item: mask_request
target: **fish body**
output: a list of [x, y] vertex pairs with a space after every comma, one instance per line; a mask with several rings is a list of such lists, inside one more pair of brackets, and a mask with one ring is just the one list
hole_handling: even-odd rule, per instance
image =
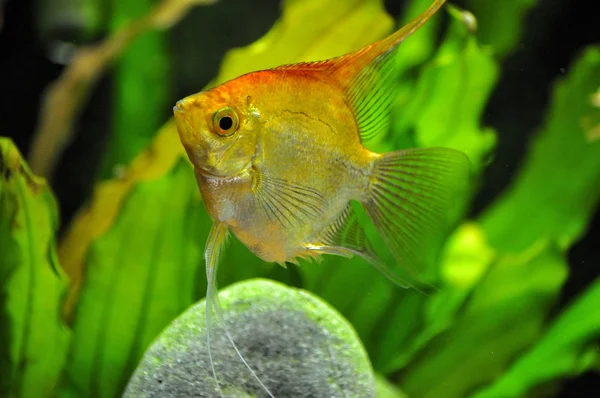
[[[470, 165], [467, 156], [457, 150], [442, 148], [416, 148], [380, 154], [369, 150], [362, 144], [370, 138], [387, 131], [396, 82], [394, 48], [429, 19], [443, 4], [445, 0], [435, 0], [428, 10], [404, 27], [387, 38], [346, 55], [326, 61], [295, 64], [247, 74], [208, 90], [190, 96], [178, 102], [174, 110], [179, 136], [192, 164], [205, 205], [214, 223], [208, 238], [205, 254], [208, 284], [207, 293], [207, 341], [210, 355], [211, 306], [223, 324], [216, 288], [216, 271], [230, 231], [256, 255], [266, 261], [283, 263], [326, 254], [362, 257], [399, 286], [412, 286], [405, 274], [411, 275], [425, 263], [432, 237], [442, 230], [446, 214], [455, 197], [467, 184]], [[382, 260], [373, 249], [351, 204], [354, 200], [361, 204], [397, 263], [406, 271], [403, 276], [391, 265]], [[267, 393], [271, 394], [238, 351], [239, 356]], [[225, 328], [232, 345], [238, 349]]]
[[[317, 254], [305, 246], [319, 243], [319, 235], [338, 218], [351, 200], [363, 200], [369, 184], [369, 176], [377, 155], [369, 151], [362, 145], [352, 111], [345, 102], [342, 89], [305, 71], [265, 71], [247, 75], [215, 90], [204, 93], [201, 98], [192, 97], [179, 104], [183, 112], [201, 112], [207, 108], [211, 114], [226, 106], [234, 108], [239, 115], [239, 138], [230, 138], [247, 141], [248, 146], [240, 145], [238, 155], [243, 158], [234, 174], [223, 176], [214, 168], [195, 167], [196, 177], [208, 210], [213, 220], [225, 223], [248, 248], [265, 261], [282, 263]], [[182, 139], [193, 159], [195, 138], [187, 142], [184, 125]], [[213, 164], [223, 163], [230, 154], [225, 152], [222, 158], [212, 160]]]

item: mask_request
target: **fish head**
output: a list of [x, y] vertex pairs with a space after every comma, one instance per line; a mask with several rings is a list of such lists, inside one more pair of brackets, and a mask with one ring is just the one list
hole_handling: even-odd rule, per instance
[[190, 160], [198, 172], [212, 177], [233, 177], [241, 174], [250, 168], [256, 152], [256, 132], [258, 121], [258, 115], [252, 105], [250, 96], [238, 90], [233, 90], [228, 85], [224, 85], [189, 96], [177, 102], [174, 111], [178, 134]]

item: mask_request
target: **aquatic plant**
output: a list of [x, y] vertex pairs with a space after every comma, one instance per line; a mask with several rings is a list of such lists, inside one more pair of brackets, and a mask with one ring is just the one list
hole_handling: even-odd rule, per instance
[[[352, 324], [367, 351], [375, 371], [410, 397], [520, 397], [556, 387], [563, 379], [599, 367], [597, 344], [600, 334], [600, 279], [558, 313], [555, 304], [568, 275], [566, 252], [583, 234], [600, 197], [600, 47], [591, 47], [579, 55], [566, 76], [556, 83], [543, 125], [535, 132], [526, 156], [510, 187], [475, 219], [465, 218], [472, 196], [466, 197], [453, 216], [457, 227], [450, 232], [436, 267], [422, 277], [439, 288], [427, 295], [397, 288], [360, 259], [326, 258], [322, 264], [303, 263], [285, 269], [260, 261], [234, 240], [219, 274], [220, 287], [252, 277], [269, 277], [311, 291], [339, 311]], [[0, 307], [0, 395], [19, 397], [42, 396], [114, 396], [121, 393], [146, 349], [165, 326], [205, 294], [202, 250], [210, 225], [188, 163], [171, 121], [155, 132], [156, 118], [139, 125], [117, 114], [111, 143], [103, 157], [102, 178], [117, 170], [113, 178], [98, 180], [91, 198], [70, 225], [56, 247], [57, 206], [46, 183], [32, 174], [10, 140], [0, 140]], [[479, 20], [477, 31], [471, 14], [449, 7], [449, 24], [439, 45], [434, 44], [442, 26], [441, 15], [399, 48], [401, 86], [394, 110], [394, 124], [388, 135], [368, 144], [379, 151], [413, 146], [447, 146], [467, 152], [479, 177], [494, 154], [495, 132], [481, 124], [483, 110], [498, 79], [500, 61], [518, 41], [522, 14], [533, 5], [531, 1], [512, 1], [506, 12], [497, 16], [478, 1], [472, 0], [472, 8]], [[284, 0], [280, 18], [264, 37], [249, 46], [227, 52], [214, 83], [222, 82], [243, 73], [288, 62], [329, 58], [362, 46], [392, 31], [394, 23], [379, 1]], [[155, 114], [168, 87], [159, 88], [146, 108], [139, 109], [139, 86], [136, 73], [164, 43], [157, 39], [120, 59], [117, 97], [121, 112], [134, 108], [141, 118]], [[404, 21], [427, 6], [430, 0], [413, 0], [403, 17]], [[496, 37], [491, 22], [515, 27]]]

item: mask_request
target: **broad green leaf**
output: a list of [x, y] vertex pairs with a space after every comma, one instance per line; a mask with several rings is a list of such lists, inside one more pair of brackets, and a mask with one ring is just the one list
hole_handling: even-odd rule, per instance
[[545, 326], [545, 319], [566, 275], [566, 268], [561, 255], [582, 232], [600, 193], [600, 148], [592, 133], [598, 124], [600, 114], [595, 100], [600, 82], [600, 52], [596, 49], [589, 49], [573, 69], [570, 77], [557, 86], [548, 121], [538, 136], [513, 187], [482, 217], [482, 227], [491, 247], [499, 256], [467, 301], [468, 305], [450, 328], [433, 340], [407, 367], [401, 381], [404, 389], [409, 395], [459, 397], [474, 391], [498, 377], [510, 364], [513, 359], [539, 339]]
[[538, 3], [538, 0], [503, 0], [501, 4], [491, 4], [489, 0], [468, 0], [466, 3], [469, 10], [473, 12], [478, 21], [478, 31], [477, 36], [480, 42], [493, 48], [494, 53], [501, 56], [505, 56], [515, 49], [521, 40], [528, 11]]
[[598, 132], [600, 128], [600, 108], [598, 99], [600, 90], [600, 47], [591, 47], [585, 51], [570, 69], [570, 74], [556, 85], [546, 122], [530, 144], [530, 151], [519, 173], [511, 187], [482, 217], [482, 224], [492, 246], [499, 250], [517, 252], [525, 249], [541, 238], [556, 240], [563, 249], [569, 247], [584, 231], [589, 218], [600, 198], [600, 141]]
[[[454, 318], [461, 312], [464, 303], [468, 298], [473, 289], [485, 274], [496, 258], [496, 253], [488, 246], [481, 228], [475, 223], [465, 223], [450, 237], [440, 264], [443, 283], [443, 288], [438, 292], [434, 294], [420, 307], [415, 309], [413, 314], [398, 314], [386, 328], [382, 335], [375, 366], [386, 375], [404, 367], [409, 360], [433, 338], [453, 325]], [[422, 327], [408, 345], [403, 339], [399, 338], [398, 331], [406, 329], [401, 325], [417, 317], [422, 318]], [[419, 296], [403, 299], [407, 301], [414, 300]]]
[[62, 396], [86, 396], [111, 397], [120, 393], [145, 349], [163, 327], [197, 298], [203, 275], [201, 257], [203, 237], [201, 233], [208, 226], [208, 217], [204, 211], [196, 187], [185, 182], [193, 175], [188, 165], [181, 159], [170, 173], [161, 178], [138, 184], [125, 199], [117, 221], [112, 228], [94, 242], [87, 254], [84, 284], [72, 325], [74, 334]]
[[180, 149], [175, 149], [172, 145], [176, 133], [173, 121], [169, 121], [159, 132], [151, 148], [144, 152], [135, 159], [127, 170], [118, 178], [97, 183], [91, 203], [80, 210], [60, 243], [58, 250], [60, 260], [71, 281], [65, 305], [65, 313], [69, 318], [77, 301], [83, 281], [84, 267], [85, 260], [91, 244], [106, 233], [113, 225], [128, 194], [136, 184], [143, 182], [157, 179], [170, 171], [174, 164], [182, 158]]
[[[108, 143], [104, 151], [99, 177], [103, 179], [113, 175], [115, 167], [128, 163], [143, 149], [149, 144], [163, 122], [167, 111], [170, 107], [168, 102], [170, 97], [169, 55], [167, 47], [166, 34], [161, 31], [151, 31], [145, 33], [134, 41], [117, 62], [114, 82], [113, 97], [112, 126]], [[110, 5], [112, 31], [116, 31], [133, 19], [140, 18], [153, 7], [156, 1], [152, 0], [141, 0], [131, 1], [111, 0]]]
[[[74, 341], [62, 396], [82, 396], [92, 391], [99, 396], [112, 396], [120, 391], [147, 345], [170, 320], [204, 293], [205, 286], [202, 253], [210, 222], [201, 204], [196, 183], [173, 125], [170, 121], [157, 135], [151, 147], [139, 155], [123, 172], [120, 178], [99, 183], [89, 206], [83, 209], [75, 220], [61, 245], [61, 258], [74, 281], [66, 310], [72, 317], [76, 336]], [[379, 0], [339, 2], [335, 0], [285, 1], [282, 19], [264, 38], [250, 46], [250, 53], [243, 59], [232, 57], [225, 59], [220, 79], [234, 77], [230, 73], [242, 73], [265, 67], [264, 60], [277, 64], [314, 59], [309, 57], [327, 58], [356, 49], [380, 38], [391, 28], [391, 21]], [[236, 240], [228, 250], [224, 264], [220, 268], [219, 280], [222, 286], [244, 277], [270, 275], [296, 275], [295, 283], [301, 283], [296, 273], [273, 270], [273, 265], [262, 263]], [[310, 34], [305, 18], [311, 21]]]
[[10, 139], [0, 137], [0, 396], [14, 398], [51, 397], [56, 386], [66, 358], [71, 333], [61, 319], [60, 310], [68, 281], [59, 264], [55, 249], [55, 235], [58, 225], [58, 218], [55, 200], [45, 181], [33, 175]]
[[[421, 71], [422, 64], [428, 60], [435, 51], [435, 40], [444, 11], [442, 9], [417, 31], [399, 45], [395, 52], [395, 66], [397, 73], [397, 94], [392, 110], [392, 118], [404, 119], [404, 109], [413, 97], [418, 76]], [[401, 147], [412, 147], [416, 146], [413, 139], [403, 132], [392, 139], [384, 133], [364, 143], [366, 147], [377, 152], [382, 152], [395, 149], [394, 140], [402, 143]], [[432, 0], [412, 0], [407, 5], [397, 25], [398, 29], [407, 24], [431, 5]]]
[[[441, 11], [435, 15], [423, 26], [400, 45], [396, 51], [396, 55], [397, 69], [405, 79], [409, 77], [404, 74], [428, 60], [435, 50], [436, 33], [439, 29], [440, 22], [444, 11]], [[407, 24], [426, 9], [432, 4], [432, 0], [411, 0], [407, 5], [397, 25], [398, 29]]]
[[[436, 34], [439, 30], [442, 12], [441, 10], [416, 32], [411, 35], [409, 40], [405, 40], [396, 50], [396, 68], [398, 72], [398, 93], [393, 107], [392, 114], [397, 115], [402, 115], [402, 109], [411, 98], [416, 81], [416, 77], [420, 71], [420, 66], [432, 56], [435, 51], [435, 44]], [[431, 0], [412, 0], [407, 5], [406, 10], [404, 10], [397, 26], [398, 29], [405, 25], [431, 5]], [[385, 148], [385, 142], [390, 138], [384, 137], [375, 137], [375, 142]], [[367, 146], [371, 146], [371, 143], [366, 143]], [[413, 143], [407, 139], [407, 147], [409, 142]]]
[[[420, 72], [422, 64], [430, 58], [435, 50], [435, 37], [440, 25], [442, 11], [440, 11], [408, 39], [403, 42], [396, 50], [396, 66], [398, 73], [397, 94], [392, 110], [392, 118], [403, 118], [403, 111], [407, 104], [412, 98], [417, 80], [416, 78]], [[399, 21], [397, 28], [401, 28], [424, 10], [431, 4], [431, 0], [411, 0]], [[382, 134], [371, 141], [365, 143], [365, 146], [376, 151], [382, 151], [393, 148], [392, 141], [388, 136]], [[399, 141], [401, 147], [415, 147], [413, 138], [403, 134], [396, 138], [397, 144]]]
[[567, 267], [558, 248], [546, 243], [542, 243], [519, 255], [501, 255], [491, 266], [489, 270], [470, 296], [459, 316], [455, 318], [451, 327], [434, 338], [403, 370], [399, 386], [410, 396], [457, 398], [465, 396], [493, 380], [507, 368], [515, 356], [530, 346], [542, 333], [547, 313], [566, 277]]
[[497, 63], [486, 49], [479, 46], [475, 38], [469, 31], [461, 11], [451, 8], [452, 21], [446, 38], [433, 59], [425, 65], [414, 90], [406, 104], [399, 108], [393, 130], [394, 138], [398, 145], [403, 145], [410, 132], [414, 130], [414, 146], [442, 146], [462, 150], [468, 155], [476, 172], [480, 171], [486, 158], [495, 145], [495, 134], [491, 129], [481, 127], [481, 117], [488, 98], [497, 80], [499, 68]]
[[538, 386], [566, 377], [572, 377], [589, 369], [599, 362], [600, 354], [598, 343], [600, 339], [600, 279], [596, 279], [584, 293], [559, 315], [536, 345], [521, 357], [493, 384], [474, 395], [475, 398], [487, 398], [504, 397], [509, 398], [526, 396], [530, 391]]

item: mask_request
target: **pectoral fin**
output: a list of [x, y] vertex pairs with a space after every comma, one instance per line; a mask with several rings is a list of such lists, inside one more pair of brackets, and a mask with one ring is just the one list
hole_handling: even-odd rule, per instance
[[325, 204], [324, 198], [318, 191], [313, 188], [293, 183], [287, 180], [270, 176], [265, 174], [257, 173], [256, 176], [254, 191], [258, 202], [260, 206], [270, 220], [276, 221], [285, 227], [290, 227], [309, 222], [319, 217]]

